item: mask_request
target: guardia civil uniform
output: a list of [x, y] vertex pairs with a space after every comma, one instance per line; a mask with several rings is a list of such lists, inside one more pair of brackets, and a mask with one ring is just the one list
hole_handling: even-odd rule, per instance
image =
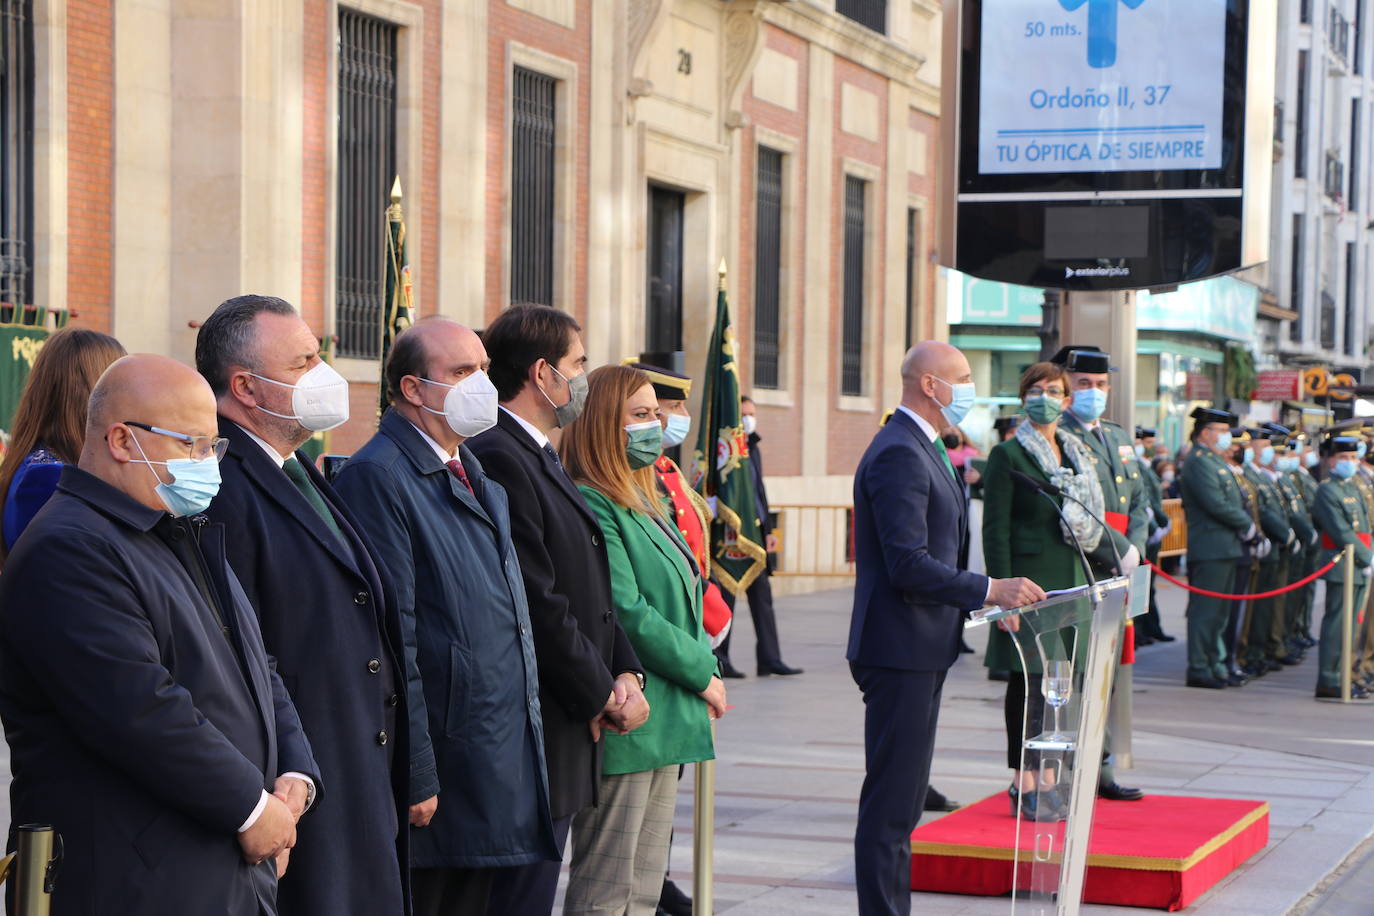
[[[1366, 572], [1371, 565], [1370, 532], [1370, 517], [1358, 486], [1351, 480], [1340, 479], [1335, 473], [1331, 473], [1318, 487], [1315, 513], [1317, 524], [1322, 536], [1323, 564], [1336, 559], [1347, 545], [1354, 545], [1355, 558], [1354, 609], [1363, 605], [1368, 580]], [[1339, 562], [1323, 577], [1326, 583], [1326, 598], [1320, 633], [1317, 696], [1327, 698], [1339, 696], [1345, 562]], [[1357, 446], [1356, 440], [1348, 437], [1337, 437], [1327, 441], [1324, 451], [1328, 457], [1346, 456], [1353, 461]], [[1357, 694], [1365, 693], [1355, 686]]]
[[[1265, 471], [1278, 490], [1294, 538], [1284, 549], [1286, 567], [1281, 572], [1279, 584], [1285, 586], [1300, 580], [1308, 574], [1309, 549], [1318, 543], [1318, 538], [1298, 480], [1293, 473], [1302, 473], [1310, 479], [1304, 471], [1289, 472], [1278, 469], [1288, 447], [1290, 431], [1277, 424], [1267, 424], [1276, 453], [1274, 465]], [[1287, 593], [1276, 600], [1266, 641], [1266, 654], [1282, 665], [1298, 664], [1304, 648], [1296, 642], [1293, 635], [1298, 624], [1294, 622], [1295, 616], [1300, 616], [1305, 587]]]
[[[1253, 519], [1244, 507], [1240, 485], [1224, 457], [1194, 440], [1182, 463], [1179, 478], [1187, 528], [1187, 561], [1190, 584], [1219, 593], [1234, 593], [1237, 561], [1245, 554], [1244, 540], [1254, 535]], [[1224, 631], [1230, 609], [1227, 600], [1190, 592], [1187, 614], [1188, 655], [1187, 683], [1191, 686], [1222, 687], [1230, 675], [1225, 663]], [[1234, 414], [1200, 407], [1191, 414], [1201, 428], [1210, 422], [1235, 423]]]
[[[1298, 578], [1309, 576], [1319, 567], [1322, 553], [1319, 534], [1316, 530], [1315, 511], [1318, 483], [1307, 467], [1300, 467], [1286, 474], [1296, 491], [1307, 519], [1313, 530], [1312, 537], [1305, 542]], [[1311, 635], [1316, 586], [1315, 581], [1292, 593], [1295, 601], [1290, 601], [1289, 628], [1287, 636], [1298, 648], [1308, 648], [1316, 644]], [[1303, 439], [1295, 439], [1295, 444], [1301, 444]]]
[[[1242, 467], [1244, 475], [1254, 488], [1261, 529], [1272, 545], [1268, 554], [1260, 558], [1254, 593], [1266, 593], [1284, 585], [1289, 563], [1289, 547], [1294, 538], [1283, 495], [1268, 471], [1252, 459]], [[1283, 596], [1251, 600], [1245, 633], [1244, 651], [1239, 658], [1252, 676], [1279, 669], [1278, 648], [1270, 645], [1270, 636], [1275, 613], [1281, 616]], [[1251, 440], [1269, 442], [1272, 434], [1268, 429], [1256, 428], [1249, 431]]]
[[[1357, 677], [1363, 682], [1367, 690], [1374, 677], [1374, 589], [1367, 589], [1366, 599], [1363, 606], [1363, 621], [1356, 641], [1355, 658], [1355, 669]], [[1368, 463], [1372, 456], [1366, 451], [1355, 476], [1351, 478], [1360, 490], [1369, 516], [1374, 521], [1374, 470]], [[1367, 440], [1360, 440], [1368, 446]]]
[[[1147, 456], [1137, 455], [1135, 459], [1147, 502], [1149, 523], [1145, 557], [1152, 565], [1158, 562], [1161, 542], [1156, 535], [1169, 525], [1169, 518], [1163, 506], [1163, 485], [1151, 466]], [[1159, 639], [1173, 640], [1163, 632], [1156, 600], [1155, 581], [1151, 576], [1148, 612], [1136, 623], [1137, 642], [1142, 635], [1154, 640]], [[1136, 440], [1156, 438], [1157, 430], [1137, 427]]]

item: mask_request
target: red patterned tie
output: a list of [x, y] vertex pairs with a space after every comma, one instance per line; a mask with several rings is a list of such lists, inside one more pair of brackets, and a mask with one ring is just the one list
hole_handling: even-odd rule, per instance
[[469, 491], [475, 498], [475, 493], [460, 461], [456, 459], [447, 462], [447, 467], [451, 472]]

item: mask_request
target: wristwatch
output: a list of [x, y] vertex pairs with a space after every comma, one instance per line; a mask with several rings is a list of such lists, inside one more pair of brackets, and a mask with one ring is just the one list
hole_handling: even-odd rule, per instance
[[632, 674], [637, 678], [641, 691], [645, 690], [646, 682], [645, 677], [643, 673], [638, 671], [625, 671], [620, 673], [623, 675], [627, 673]]

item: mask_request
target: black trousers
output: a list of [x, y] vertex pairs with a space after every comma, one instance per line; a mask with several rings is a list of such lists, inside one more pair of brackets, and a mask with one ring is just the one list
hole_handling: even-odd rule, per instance
[[[761, 668], [765, 668], [782, 662], [770, 578], [766, 573], [759, 576], [746, 591], [746, 595], [756, 634], [756, 663]], [[717, 650], [717, 656], [728, 662], [730, 646], [734, 630], [733, 625], [731, 631]], [[733, 612], [737, 598], [722, 587], [721, 592], [727, 604]]]
[[861, 791], [854, 847], [859, 916], [910, 916], [910, 836], [921, 816], [928, 786], [945, 671], [911, 671], [863, 666], [851, 663], [851, 672], [863, 695], [865, 706], [865, 742], [866, 774]]
[[[487, 912], [491, 916], [550, 916], [553, 909], [562, 862], [561, 858], [555, 861], [542, 861], [526, 865], [495, 869]], [[553, 821], [555, 842], [561, 854], [565, 847], [572, 819], [570, 815]], [[416, 916], [421, 916], [417, 909]]]
[[413, 909], [415, 916], [486, 916], [493, 879], [497, 869], [487, 868], [413, 868], [411, 874]]

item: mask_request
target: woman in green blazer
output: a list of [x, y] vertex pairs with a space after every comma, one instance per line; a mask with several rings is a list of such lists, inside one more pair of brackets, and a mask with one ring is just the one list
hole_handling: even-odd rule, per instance
[[609, 558], [613, 601], [618, 618], [646, 670], [644, 693], [650, 707], [649, 720], [628, 735], [606, 726], [600, 805], [574, 816], [572, 859], [564, 913], [588, 912], [654, 916], [666, 870], [680, 765], [714, 758], [711, 720], [725, 713], [726, 694], [701, 617], [703, 580], [689, 549], [670, 520], [651, 464], [661, 454], [661, 431], [653, 387], [644, 372], [624, 366], [606, 366], [589, 373], [587, 404], [582, 416], [564, 430], [561, 446], [563, 461], [601, 525]]
[[[1012, 470], [1060, 487], [1094, 508], [1098, 517], [1102, 515], [1102, 493], [1088, 452], [1072, 435], [1058, 431], [1058, 418], [1069, 402], [1068, 378], [1062, 366], [1039, 362], [1026, 370], [1019, 385], [1026, 419], [1017, 426], [1015, 435], [991, 449], [982, 481], [984, 490], [983, 545], [988, 576], [996, 578], [1023, 576], [1031, 579], [1047, 591], [1085, 585], [1087, 575], [1073, 538], [1077, 538], [1090, 558], [1112, 558], [1112, 544], [1100, 526], [1070, 500], [1052, 497], [1070, 519], [1064, 523], [1049, 499], [1034, 490], [1014, 484]], [[1007, 736], [1007, 762], [1015, 774], [1009, 793], [1013, 816], [1019, 807], [1026, 816], [1049, 820], [1064, 814], [1057, 803], [1041, 811], [1036, 800], [1055, 797], [1035, 793], [1037, 761], [1028, 757], [1022, 771], [1022, 745], [1025, 738], [1043, 731], [1044, 705], [1040, 659], [1027, 651], [1025, 671], [1010, 635], [999, 628], [991, 629], [985, 663], [990, 669], [1010, 671], [1004, 707]]]

